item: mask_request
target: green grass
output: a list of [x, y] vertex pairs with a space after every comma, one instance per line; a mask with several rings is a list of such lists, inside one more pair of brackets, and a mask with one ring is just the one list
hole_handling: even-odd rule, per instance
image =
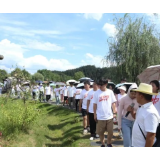
[[[41, 110], [41, 114], [35, 124], [31, 125], [30, 129], [26, 132], [22, 132], [20, 133], [15, 137], [11, 140], [7, 141], [8, 140], [2, 139], [0, 140], [1, 144], [1, 146], [6, 147], [4, 146], [11, 147], [88, 147], [90, 146], [89, 135], [85, 136], [82, 135], [83, 128], [82, 125], [82, 118], [75, 112], [60, 106], [55, 106], [48, 104], [38, 103], [40, 104], [36, 104], [37, 108]], [[76, 122], [75, 119], [76, 119], [80, 120]]]

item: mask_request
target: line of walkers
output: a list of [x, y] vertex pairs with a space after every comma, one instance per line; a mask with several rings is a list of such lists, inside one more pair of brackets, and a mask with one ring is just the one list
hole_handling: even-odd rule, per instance
[[100, 146], [105, 147], [105, 137], [104, 135], [106, 131], [108, 132], [107, 139], [107, 146], [112, 148], [113, 126], [114, 124], [112, 119], [117, 118], [118, 124], [118, 128], [119, 132], [122, 131], [122, 135], [123, 139], [124, 147], [149, 147], [156, 146], [160, 144], [159, 126], [160, 118], [160, 95], [158, 92], [160, 88], [158, 81], [154, 80], [150, 84], [141, 83], [138, 88], [137, 83], [132, 83], [126, 95], [126, 87], [122, 86], [118, 88], [120, 91], [120, 95], [115, 95], [111, 89], [107, 89], [108, 81], [107, 79], [102, 79], [98, 82], [94, 82], [91, 88], [91, 81], [84, 81], [84, 89], [81, 91], [80, 96], [79, 109], [82, 113], [83, 119], [83, 125], [84, 129], [83, 132], [85, 134], [90, 131], [91, 135], [90, 141], [97, 137], [97, 133], [99, 135], [102, 145]]

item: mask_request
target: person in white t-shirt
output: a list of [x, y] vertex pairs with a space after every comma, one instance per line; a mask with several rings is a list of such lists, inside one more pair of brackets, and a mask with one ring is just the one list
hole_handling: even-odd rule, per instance
[[50, 100], [51, 96], [51, 87], [49, 86], [49, 82], [45, 88], [46, 101], [48, 102]]
[[43, 84], [40, 84], [39, 89], [39, 100], [41, 103], [43, 99], [44, 102], [44, 89]]
[[84, 82], [84, 88], [86, 89], [83, 89], [80, 95], [80, 96], [79, 111], [82, 112], [83, 120], [83, 128], [84, 126], [83, 134], [87, 134], [89, 129], [91, 128], [88, 126], [87, 125], [87, 114], [88, 116], [87, 111], [87, 97], [90, 90], [90, 80], [89, 82], [88, 80]]
[[159, 94], [157, 95], [153, 95], [152, 100], [153, 103], [157, 110], [160, 116], [160, 93], [158, 93], [158, 92], [160, 88], [160, 85], [158, 81], [156, 80], [154, 80], [149, 83], [151, 84], [153, 89], [153, 93], [157, 93]]
[[78, 104], [80, 100], [80, 95], [82, 91], [82, 89], [78, 88], [75, 89], [74, 98], [75, 96], [75, 103], [77, 113], [79, 109], [79, 108]]
[[152, 147], [154, 144], [156, 140], [155, 135], [156, 137], [156, 133], [160, 118], [158, 112], [154, 106], [152, 102], [152, 96], [154, 95], [158, 95], [157, 93], [153, 93], [152, 88], [152, 86], [144, 83], [140, 83], [138, 89], [132, 89], [132, 91], [136, 91], [136, 96], [137, 102], [141, 105], [137, 111], [136, 113], [132, 107], [128, 107], [128, 111], [130, 111], [132, 116], [135, 120], [133, 127], [132, 134], [132, 146], [135, 147]]
[[68, 86], [64, 86], [62, 90], [63, 92], [64, 99], [63, 106], [65, 105], [65, 101], [67, 105], [68, 103], [68, 95], [67, 94], [68, 90]]
[[20, 88], [22, 87], [20, 86], [22, 85], [18, 84], [17, 83], [16, 88], [18, 98], [21, 98], [21, 92], [22, 92]]
[[56, 104], [59, 105], [60, 104], [59, 95], [60, 97], [60, 93], [61, 87], [60, 89], [58, 85], [56, 85], [56, 88], [54, 90], [56, 100]]
[[99, 88], [98, 87], [97, 82], [94, 82], [93, 85], [93, 90], [90, 90], [88, 94], [87, 101], [87, 111], [89, 114], [89, 118], [90, 128], [91, 136], [90, 140], [94, 140], [95, 137], [96, 139], [96, 121], [94, 120], [94, 116], [93, 101], [94, 95]]
[[61, 102], [65, 101], [64, 100], [64, 98], [63, 91], [64, 85], [63, 84], [60, 88], [60, 90]]
[[101, 84], [100, 90], [97, 91], [94, 95], [93, 104], [94, 102], [94, 118], [96, 122], [97, 120], [97, 124], [96, 133], [100, 136], [100, 140], [102, 144], [101, 148], [102, 147], [105, 147], [105, 138], [104, 134], [106, 130], [108, 132], [107, 141], [107, 145], [108, 147], [112, 147], [111, 140], [113, 136], [113, 117], [117, 116], [116, 115], [116, 99], [112, 90], [108, 89], [107, 88], [108, 80], [104, 79], [101, 79], [99, 82], [100, 86]]
[[[75, 101], [74, 103], [74, 98], [75, 88], [73, 84], [75, 83], [71, 82], [70, 81], [70, 86], [68, 87], [68, 91], [67, 96], [68, 94], [68, 100], [70, 109], [74, 107]], [[73, 106], [71, 106], [71, 102], [73, 102]]]

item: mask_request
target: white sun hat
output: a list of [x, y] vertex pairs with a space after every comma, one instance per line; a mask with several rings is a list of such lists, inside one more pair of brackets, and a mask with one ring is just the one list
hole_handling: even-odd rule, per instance
[[121, 90], [120, 89], [124, 91], [126, 91], [127, 90], [125, 86], [122, 86], [117, 89]]

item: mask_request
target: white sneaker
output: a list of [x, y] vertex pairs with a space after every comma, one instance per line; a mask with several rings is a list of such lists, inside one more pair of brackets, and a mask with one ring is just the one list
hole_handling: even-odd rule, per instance
[[99, 136], [100, 135], [96, 134], [96, 138], [99, 138]]
[[84, 135], [88, 133], [88, 130], [86, 129], [84, 129], [83, 132]]
[[90, 137], [90, 140], [93, 141], [94, 139], [94, 137]]

